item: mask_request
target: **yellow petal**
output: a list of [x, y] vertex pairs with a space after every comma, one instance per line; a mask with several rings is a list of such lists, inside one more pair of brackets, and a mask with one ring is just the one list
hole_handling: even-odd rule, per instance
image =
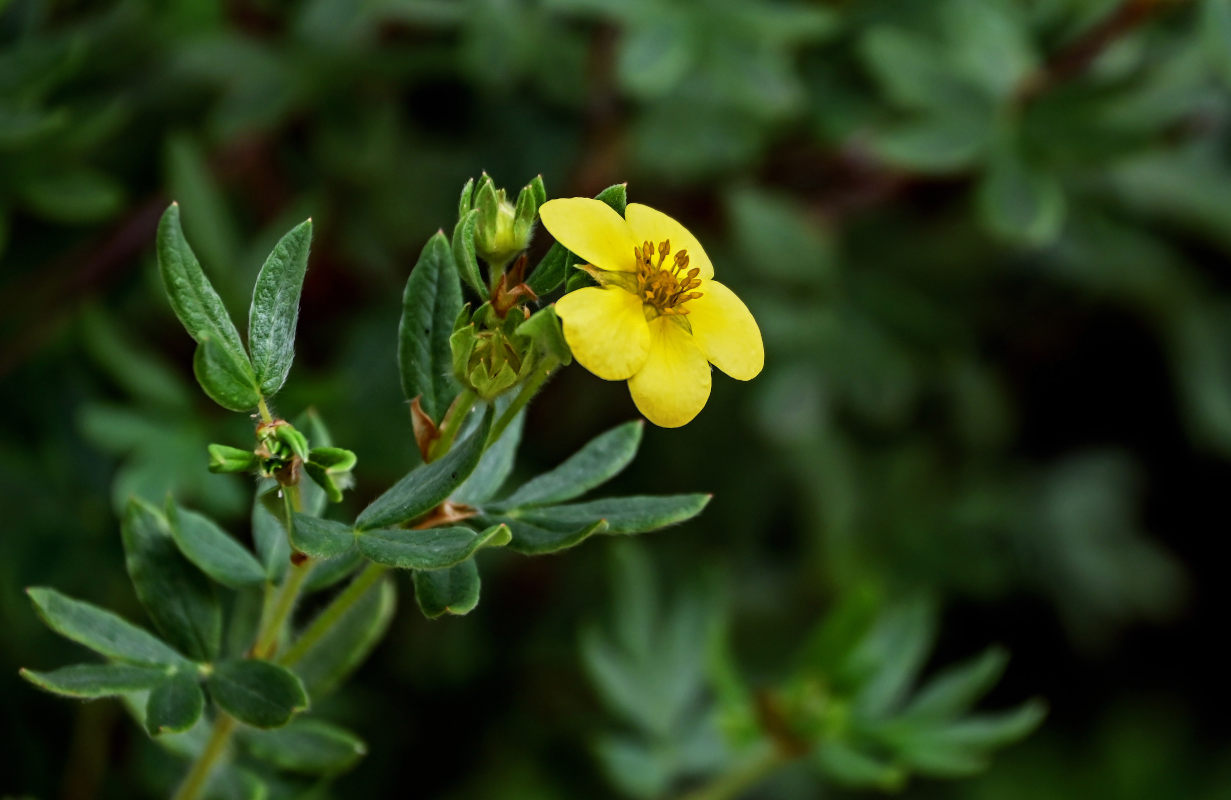
[[601, 201], [589, 198], [566, 198], [547, 201], [539, 209], [540, 218], [544, 226], [558, 242], [570, 251], [595, 266], [612, 271], [633, 271], [636, 267], [633, 250], [641, 242], [634, 238], [625, 220], [613, 209]]
[[637, 244], [649, 240], [655, 245], [664, 240], [670, 240], [672, 253], [682, 249], [687, 250], [689, 257], [689, 267], [700, 269], [699, 276], [703, 279], [712, 278], [714, 273], [712, 264], [698, 240], [681, 224], [670, 216], [642, 204], [632, 203], [627, 205], [625, 217]]
[[764, 363], [764, 347], [759, 327], [745, 304], [726, 286], [715, 281], [704, 281], [698, 290], [703, 296], [686, 303], [687, 316], [696, 342], [709, 361], [731, 377], [741, 380], [751, 380], [762, 370]]
[[628, 382], [631, 395], [637, 407], [649, 421], [662, 427], [679, 427], [691, 421], [704, 407], [711, 389], [711, 371], [705, 356], [687, 330], [670, 317], [659, 317], [649, 322], [650, 340], [649, 354], [644, 366]]
[[577, 361], [598, 377], [608, 380], [626, 380], [643, 367], [650, 347], [650, 334], [640, 300], [633, 294], [618, 288], [585, 287], [565, 295], [555, 305], [556, 314], [561, 318], [565, 338]]

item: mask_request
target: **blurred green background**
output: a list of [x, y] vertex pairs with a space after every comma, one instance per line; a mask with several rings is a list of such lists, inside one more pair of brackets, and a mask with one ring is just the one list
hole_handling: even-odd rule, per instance
[[[116, 702], [65, 703], [19, 681], [16, 669], [80, 661], [80, 651], [40, 626], [21, 588], [44, 583], [142, 619], [124, 570], [115, 509], [132, 493], [160, 500], [167, 491], [246, 532], [250, 485], [206, 472], [205, 444], [247, 441], [245, 422], [211, 404], [191, 383], [191, 345], [163, 300], [153, 264], [153, 227], [169, 199], [180, 201], [187, 235], [233, 312], [242, 313], [255, 272], [278, 235], [308, 215], [317, 231], [301, 312], [298, 359], [279, 405], [287, 416], [313, 404], [359, 460], [353, 509], [399, 477], [417, 458], [393, 357], [402, 283], [426, 237], [453, 224], [460, 185], [483, 170], [513, 190], [541, 172], [551, 196], [586, 195], [627, 180], [630, 199], [668, 211], [692, 229], [763, 326], [768, 366], [747, 386], [718, 375], [708, 408], [682, 431], [649, 429], [637, 463], [616, 482], [624, 492], [714, 491], [715, 500], [699, 520], [640, 542], [667, 584], [703, 569], [718, 575], [735, 652], [754, 682], [774, 683], [786, 658], [833, 603], [868, 583], [940, 599], [937, 666], [1002, 643], [1014, 657], [991, 706], [1043, 695], [1052, 709], [1042, 729], [971, 781], [914, 781], [903, 794], [923, 798], [1215, 798], [1231, 796], [1231, 692], [1213, 646], [1226, 632], [1227, 582], [1219, 577], [1231, 446], [1231, 4], [1223, 0], [832, 0], [384, 0], [91, 2], [0, 1], [0, 792], [44, 798], [145, 797], [174, 770]], [[335, 797], [528, 798], [620, 797], [594, 745], [619, 725], [586, 672], [578, 635], [611, 612], [606, 577], [617, 542], [602, 537], [559, 557], [485, 559], [483, 601], [469, 617], [424, 621], [406, 592], [389, 637], [327, 712], [368, 739], [370, 755], [332, 788]], [[529, 412], [518, 475], [550, 467], [597, 433], [636, 415], [625, 389], [572, 367], [552, 382]], [[821, 797], [814, 775], [786, 773], [753, 797]]]

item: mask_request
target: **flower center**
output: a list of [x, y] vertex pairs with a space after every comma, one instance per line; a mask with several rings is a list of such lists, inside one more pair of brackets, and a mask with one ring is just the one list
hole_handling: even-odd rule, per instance
[[691, 291], [701, 285], [698, 268], [688, 269], [689, 257], [686, 250], [681, 249], [676, 252], [671, 262], [666, 261], [671, 254], [670, 240], [664, 240], [656, 247], [648, 240], [639, 248], [634, 247], [634, 256], [636, 264], [637, 293], [645, 305], [651, 307], [660, 315], [685, 315], [689, 312], [682, 304], [702, 296], [701, 292]]

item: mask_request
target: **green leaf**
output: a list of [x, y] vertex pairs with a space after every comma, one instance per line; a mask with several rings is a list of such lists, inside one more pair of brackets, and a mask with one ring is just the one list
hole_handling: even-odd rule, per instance
[[26, 590], [43, 620], [54, 631], [107, 657], [126, 662], [161, 665], [182, 665], [188, 662], [183, 656], [145, 630], [133, 625], [114, 614], [91, 604], [69, 598], [52, 589], [44, 587], [33, 587]]
[[959, 777], [980, 771], [986, 767], [990, 751], [1023, 738], [1036, 728], [1046, 715], [1046, 706], [1042, 701], [1032, 700], [1011, 711], [991, 714], [979, 714], [939, 725], [923, 724], [916, 720], [895, 719], [869, 731], [896, 752], [901, 761], [926, 774], [943, 777]]
[[299, 718], [279, 730], [245, 732], [244, 743], [254, 756], [283, 770], [310, 775], [335, 775], [352, 767], [368, 751], [365, 744], [358, 736], [343, 728], [320, 720]]
[[183, 557], [172, 538], [165, 518], [154, 508], [134, 497], [126, 508], [121, 528], [128, 572], [139, 600], [161, 635], [179, 650], [198, 661], [207, 661], [216, 657], [220, 647], [222, 628], [222, 612], [213, 584]]
[[262, 393], [268, 398], [282, 387], [290, 370], [294, 355], [294, 344], [301, 292], [306, 271], [312, 236], [312, 223], [310, 218], [289, 231], [275, 246], [262, 267], [255, 283], [249, 317], [248, 339], [252, 365]]
[[194, 375], [206, 394], [219, 405], [231, 411], [246, 412], [255, 407], [261, 399], [255, 376], [245, 355], [228, 350], [210, 338], [203, 338], [195, 351], [193, 362]]
[[[571, 265], [579, 260], [558, 243], [555, 243], [539, 263], [526, 283], [539, 297], [543, 297], [559, 288], [565, 281]], [[615, 184], [603, 190], [595, 197], [611, 207], [623, 217], [627, 204], [627, 184]]]
[[140, 666], [125, 664], [78, 664], [43, 673], [22, 668], [19, 674], [34, 685], [49, 692], [75, 698], [88, 699], [121, 695], [128, 692], [152, 689], [167, 677], [166, 668]]
[[1008, 100], [1023, 82], [1038, 67], [1038, 59], [1031, 45], [1026, 19], [1020, 5], [1010, 0], [945, 0], [939, 7], [939, 18], [947, 36], [946, 56], [970, 82], [977, 84], [990, 96]]
[[436, 422], [440, 422], [459, 389], [452, 373], [452, 356], [450, 341], [454, 324], [462, 308], [462, 294], [449, 244], [442, 232], [437, 232], [426, 244], [406, 283], [398, 335], [398, 357], [403, 390], [408, 401], [418, 397], [423, 411]]
[[498, 507], [505, 508], [555, 503], [575, 498], [611, 479], [628, 465], [636, 455], [644, 429], [644, 423], [639, 420], [621, 425], [596, 437], [556, 468], [529, 481], [500, 503]]
[[1231, 4], [1224, 0], [1203, 0], [1201, 9], [1200, 42], [1203, 48], [1205, 57], [1225, 89], [1231, 87]]
[[356, 539], [354, 530], [346, 524], [318, 518], [300, 513], [294, 513], [293, 518], [291, 541], [295, 549], [316, 558], [330, 558], [341, 555], [354, 547]]
[[900, 717], [913, 719], [951, 717], [963, 713], [975, 702], [993, 687], [1003, 673], [1008, 660], [1008, 653], [1001, 648], [993, 647], [984, 652], [981, 656], [959, 665], [949, 668], [934, 678], [921, 688], [902, 712]]
[[509, 527], [511, 534], [510, 549], [525, 555], [538, 555], [550, 553], [576, 546], [592, 535], [606, 531], [608, 525], [603, 519], [582, 525], [567, 524], [554, 527], [529, 523], [525, 521], [508, 517], [481, 517], [484, 524], [504, 523]]
[[474, 470], [483, 452], [492, 420], [491, 411], [486, 410], [482, 421], [468, 437], [455, 445], [445, 456], [433, 462], [419, 466], [406, 475], [359, 514], [355, 527], [360, 531], [397, 525], [413, 519], [429, 511], [449, 496]]
[[235, 659], [218, 662], [206, 680], [214, 702], [221, 708], [242, 722], [258, 728], [275, 728], [287, 724], [294, 715], [308, 707], [308, 698], [300, 679], [291, 672], [270, 662], [250, 659]]
[[198, 513], [177, 507], [174, 503], [168, 503], [168, 517], [175, 542], [185, 557], [216, 581], [230, 588], [234, 588], [263, 583], [266, 578], [266, 570], [254, 556], [210, 519]]
[[931, 650], [936, 637], [937, 613], [934, 603], [925, 598], [912, 598], [896, 604], [883, 613], [872, 629], [849, 656], [848, 668], [866, 676], [853, 702], [856, 713], [869, 718], [881, 717], [893, 710], [905, 696]]
[[224, 293], [233, 296], [226, 291], [224, 278], [232, 278], [238, 265], [239, 237], [236, 223], [227, 198], [219, 185], [200, 142], [190, 134], [181, 132], [172, 134], [167, 138], [164, 156], [167, 190], [189, 211], [183, 215], [182, 222], [186, 232], [197, 242], [202, 258], [219, 270], [231, 270], [229, 274], [216, 276], [224, 286]]
[[481, 548], [503, 546], [510, 541], [510, 531], [505, 525], [495, 525], [479, 533], [461, 526], [420, 530], [392, 529], [365, 530], [357, 538], [359, 548], [365, 557], [375, 562], [399, 568], [421, 570], [436, 570], [451, 567], [471, 557]]
[[305, 650], [284, 662], [300, 676], [312, 697], [318, 697], [329, 692], [344, 681], [364, 660], [384, 635], [396, 609], [396, 589], [391, 576], [385, 576], [367, 589], [320, 638]]
[[329, 587], [344, 579], [365, 561], [362, 554], [355, 548], [335, 557], [315, 562], [311, 572], [304, 584], [303, 592], [308, 593], [318, 591]]
[[1011, 242], [1037, 247], [1052, 243], [1060, 235], [1065, 213], [1065, 203], [1063, 191], [1053, 175], [1030, 168], [1015, 151], [998, 152], [992, 159], [982, 177], [978, 191], [979, 207], [983, 221], [991, 232]]
[[211, 338], [235, 362], [248, 360], [237, 330], [215, 289], [205, 275], [196, 257], [183, 235], [178, 204], [172, 203], [163, 214], [157, 233], [157, 250], [159, 267], [165, 290], [173, 310], [191, 337], [199, 343]]
[[707, 494], [683, 494], [664, 496], [634, 496], [604, 499], [565, 505], [513, 509], [506, 513], [509, 517], [545, 527], [559, 529], [567, 526], [584, 525], [600, 520], [607, 522], [606, 533], [625, 534], [646, 532], [688, 520], [700, 513], [708, 503], [712, 496]]
[[18, 187], [24, 204], [37, 216], [57, 222], [74, 225], [99, 222], [117, 214], [124, 207], [124, 186], [109, 175], [90, 167], [76, 166], [63, 168], [50, 172], [39, 172]]
[[882, 91], [892, 103], [902, 107], [942, 112], [959, 106], [971, 93], [972, 87], [959, 76], [939, 44], [914, 33], [894, 28], [877, 26], [869, 28], [859, 43], [859, 51], [865, 64], [880, 85]]
[[566, 365], [572, 362], [572, 352], [563, 335], [561, 323], [553, 305], [540, 309], [518, 326], [514, 335], [530, 341], [536, 353], [552, 359], [560, 365]]
[[[475, 469], [462, 485], [452, 493], [451, 498], [455, 502], [472, 505], [482, 504], [498, 492], [512, 470], [515, 457], [521, 438], [525, 415], [524, 410], [515, 415], [498, 440], [487, 448]], [[498, 399], [495, 413], [498, 417], [508, 405]]]
[[908, 773], [899, 766], [873, 756], [843, 741], [827, 741], [816, 751], [816, 763], [823, 773], [839, 785], [852, 788], [873, 788], [885, 791], [893, 791], [903, 786]]
[[474, 178], [469, 178], [463, 188], [459, 196], [458, 211], [459, 218], [463, 217], [472, 209], [472, 199], [475, 183]]
[[194, 670], [177, 672], [163, 681], [150, 692], [146, 705], [145, 724], [147, 731], [152, 735], [183, 732], [192, 727], [201, 716], [204, 709], [204, 697]]
[[430, 618], [436, 618], [445, 614], [466, 615], [478, 605], [481, 581], [476, 563], [471, 559], [448, 568], [439, 570], [415, 571], [413, 575], [416, 599], [424, 615]]
[[[268, 495], [275, 495], [280, 490], [275, 488], [263, 493], [259, 492], [254, 501], [251, 514], [251, 525], [256, 552], [265, 569], [267, 579], [273, 583], [281, 580], [289, 564], [290, 548], [287, 533], [279, 513], [268, 508], [265, 501]], [[277, 501], [280, 511], [281, 501]]]
[[920, 172], [941, 174], [954, 172], [974, 166], [986, 154], [991, 133], [991, 117], [971, 111], [930, 115], [902, 122], [875, 135], [869, 144], [879, 157], [891, 165]]
[[207, 446], [209, 457], [208, 470], [213, 473], [226, 474], [251, 471], [258, 466], [259, 461], [254, 452], [216, 443]]
[[480, 210], [474, 209], [465, 214], [456, 224], [452, 237], [451, 248], [457, 272], [464, 281], [484, 300], [489, 299], [489, 292], [480, 275], [474, 239]]

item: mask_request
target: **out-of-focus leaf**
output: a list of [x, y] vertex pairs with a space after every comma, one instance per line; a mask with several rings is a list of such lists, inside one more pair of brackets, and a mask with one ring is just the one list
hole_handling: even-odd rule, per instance
[[274, 728], [284, 726], [297, 713], [308, 708], [308, 698], [300, 679], [290, 671], [269, 662], [251, 659], [233, 659], [216, 663], [206, 679], [212, 699], [218, 706], [241, 721], [258, 728]]
[[952, 112], [944, 115], [924, 116], [900, 123], [879, 132], [870, 143], [876, 155], [892, 165], [924, 173], [947, 173], [971, 167], [985, 154], [990, 138], [990, 119], [977, 112], [967, 113]]
[[1062, 189], [1052, 174], [1034, 169], [1025, 163], [1017, 153], [1006, 150], [994, 155], [983, 175], [979, 190], [980, 210], [985, 223], [991, 231], [1009, 241], [1032, 246], [1049, 245], [1059, 235], [1063, 221], [1065, 204]]
[[90, 223], [107, 219], [120, 211], [124, 201], [124, 188], [107, 174], [83, 167], [42, 175], [20, 186], [22, 200], [31, 211], [41, 217], [57, 222], [72, 224]]
[[353, 605], [349, 607], [322, 637], [301, 653], [284, 663], [299, 675], [311, 696], [318, 697], [330, 692], [364, 661], [387, 630], [396, 607], [396, 592], [392, 578], [384, 577], [366, 590]]
[[277, 513], [269, 508], [264, 501], [266, 494], [279, 490], [273, 489], [263, 491], [258, 489], [252, 508], [251, 517], [251, 526], [256, 553], [260, 561], [265, 567], [267, 579], [272, 582], [280, 581], [289, 565], [290, 551], [287, 532]]
[[128, 572], [138, 597], [157, 630], [175, 647], [197, 661], [209, 661], [217, 656], [221, 642], [222, 616], [217, 594], [212, 583], [179, 552], [163, 514], [134, 497], [125, 511], [121, 530]]
[[816, 753], [816, 764], [827, 777], [840, 785], [858, 789], [878, 789], [884, 791], [893, 791], [904, 785], [908, 773], [899, 766], [874, 757], [842, 741], [835, 741], [822, 744]]
[[334, 775], [345, 771], [355, 764], [367, 751], [365, 743], [350, 731], [322, 720], [298, 718], [286, 726], [276, 730], [248, 732], [244, 737], [245, 746], [254, 756], [283, 770], [310, 775]]
[[152, 689], [167, 678], [166, 668], [120, 664], [80, 664], [60, 668], [45, 673], [26, 669], [20, 671], [21, 676], [33, 684], [46, 691], [74, 698], [89, 699], [121, 695], [128, 692]]
[[179, 132], [168, 137], [165, 148], [164, 161], [170, 192], [183, 207], [183, 226], [197, 244], [207, 264], [223, 272], [219, 277], [224, 288], [233, 285], [237, 268], [236, 259], [240, 249], [237, 227], [225, 197], [198, 142], [189, 133]]
[[481, 583], [476, 561], [472, 558], [445, 569], [414, 571], [413, 576], [416, 600], [425, 616], [435, 619], [445, 614], [466, 615], [478, 605]]
[[50, 588], [33, 587], [26, 590], [40, 616], [52, 630], [107, 657], [122, 661], [140, 664], [180, 666], [187, 663], [183, 656], [148, 632], [131, 624], [112, 613], [88, 603], [71, 599]]
[[165, 679], [150, 692], [146, 707], [145, 725], [151, 735], [184, 732], [193, 726], [201, 716], [204, 709], [204, 696], [194, 671], [179, 671]]
[[607, 522], [607, 533], [628, 534], [650, 531], [688, 520], [700, 513], [712, 498], [708, 493], [665, 496], [635, 496], [604, 499], [572, 504], [513, 509], [505, 513], [508, 517], [532, 524], [555, 529], [591, 524], [600, 520]]
[[296, 550], [317, 558], [328, 559], [342, 554], [354, 547], [356, 539], [354, 530], [346, 524], [318, 518], [296, 512], [293, 516], [291, 540]]
[[964, 712], [998, 681], [1008, 661], [1008, 655], [1002, 648], [990, 648], [980, 656], [967, 662], [947, 669], [924, 685], [902, 711], [901, 718], [938, 718], [955, 716]]

